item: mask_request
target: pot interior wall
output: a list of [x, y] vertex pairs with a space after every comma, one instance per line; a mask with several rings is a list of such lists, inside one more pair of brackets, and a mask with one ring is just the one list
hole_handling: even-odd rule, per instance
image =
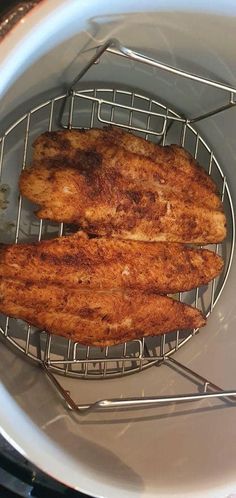
[[[9, 433], [14, 432], [14, 439], [34, 462], [57, 477], [94, 495], [119, 497], [121, 490], [129, 496], [157, 496], [157, 489], [160, 496], [191, 496], [198, 495], [219, 496], [227, 480], [229, 492], [236, 491], [234, 462], [236, 457], [234, 419], [236, 409], [219, 401], [199, 402], [189, 405], [172, 405], [138, 412], [95, 413], [82, 418], [67, 411], [41, 370], [2, 345], [0, 352], [2, 384], [28, 418], [35, 441], [32, 451], [23, 434], [19, 435], [14, 427], [13, 412], [3, 427]], [[236, 86], [235, 36], [236, 18], [225, 13], [177, 11], [155, 11], [150, 1], [145, 13], [122, 13], [123, 1], [118, 12], [108, 14], [101, 1], [101, 11], [91, 17], [86, 13], [68, 21], [63, 34], [59, 29], [53, 39], [48, 35], [49, 43], [39, 43], [33, 56], [26, 53], [24, 62], [4, 91], [0, 106], [2, 131], [22, 114], [43, 101], [62, 94], [94, 52], [92, 48], [111, 37], [117, 38], [122, 44], [179, 68]], [[165, 104], [188, 117], [196, 116], [226, 103], [228, 97], [224, 92], [208, 88], [147, 66], [131, 62], [112, 54], [106, 54], [87, 74], [80, 83], [78, 89], [104, 87], [136, 90]], [[234, 261], [227, 284], [206, 328], [179, 352], [176, 357], [224, 388], [236, 388], [236, 370], [234, 358], [236, 316], [234, 306], [234, 293], [236, 285], [236, 266]], [[190, 379], [167, 367], [154, 367], [144, 372], [122, 379], [86, 382], [81, 380], [64, 379], [64, 385], [78, 402], [88, 402], [109, 397], [151, 395], [189, 392], [195, 389]], [[236, 146], [234, 134], [236, 119], [235, 108], [198, 123], [197, 128], [212, 148], [227, 178], [234, 204], [236, 200], [235, 168]], [[37, 446], [42, 440], [47, 447], [45, 459], [40, 458]], [[63, 463], [55, 460], [55, 448], [63, 452]], [[227, 33], [222, 38], [218, 33]]]

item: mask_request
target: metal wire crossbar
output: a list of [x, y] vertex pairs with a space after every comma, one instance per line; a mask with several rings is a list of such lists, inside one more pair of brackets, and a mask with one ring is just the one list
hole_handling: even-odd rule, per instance
[[[207, 286], [173, 296], [174, 298], [200, 308], [207, 317], [212, 311], [222, 292], [229, 273], [233, 255], [235, 236], [235, 225], [232, 201], [228, 184], [221, 167], [209, 145], [193, 126], [193, 123], [234, 106], [234, 97], [236, 90], [226, 85], [193, 75], [165, 65], [129, 50], [112, 40], [98, 49], [87, 65], [74, 81], [67, 93], [62, 94], [39, 105], [23, 116], [9, 128], [1, 139], [0, 166], [2, 192], [8, 193], [9, 188], [16, 194], [9, 197], [4, 214], [4, 222], [7, 229], [3, 242], [33, 241], [69, 233], [70, 227], [38, 220], [34, 216], [34, 208], [21, 197], [17, 196], [19, 175], [30, 162], [31, 148], [32, 143], [39, 134], [47, 130], [58, 129], [58, 124], [69, 129], [99, 127], [110, 124], [124, 128], [163, 145], [170, 143], [178, 143], [190, 151], [197, 161], [205, 167], [218, 185], [228, 222], [228, 235], [224, 243], [209, 247], [224, 257], [225, 265], [223, 273]], [[67, 376], [86, 379], [96, 379], [116, 377], [140, 371], [154, 364], [173, 360], [172, 355], [196, 334], [197, 330], [178, 331], [158, 337], [137, 340], [117, 346], [107, 347], [103, 349], [83, 346], [78, 343], [37, 330], [21, 321], [2, 316], [1, 321], [1, 331], [7, 342], [32, 359], [42, 364], [46, 372], [64, 397], [70, 407], [75, 408], [75, 404], [59, 384], [52, 372], [62, 373]], [[89, 69], [106, 51], [119, 56], [154, 66], [159, 69], [174, 73], [181, 77], [189, 78], [200, 84], [206, 84], [226, 92], [230, 100], [221, 108], [191, 119], [184, 117], [155, 98], [128, 89], [116, 88], [90, 88], [83, 90], [77, 90], [78, 82]], [[210, 386], [221, 397], [230, 397], [205, 378], [203, 385], [204, 391], [203, 396], [213, 395], [206, 390]], [[117, 406], [117, 400], [109, 402], [96, 403], [96, 408]], [[149, 401], [134, 400], [129, 406], [148, 405]], [[87, 408], [80, 405], [81, 411]], [[178, 401], [175, 396], [171, 401]]]
[[218, 386], [171, 357], [162, 359], [162, 363], [169, 366], [173, 366], [179, 369], [180, 373], [187, 375], [192, 379], [193, 383], [197, 383], [199, 387], [199, 391], [185, 394], [145, 397], [138, 397], [103, 399], [90, 404], [76, 404], [74, 400], [71, 397], [70, 392], [64, 389], [45, 363], [41, 363], [46, 374], [59, 393], [66, 403], [68, 408], [82, 415], [92, 412], [116, 409], [120, 410], [129, 408], [137, 409], [141, 409], [145, 407], [154, 407], [162, 404], [190, 402], [212, 398], [222, 399], [226, 404], [231, 404], [236, 402], [236, 390], [231, 390], [227, 391], [222, 389]]

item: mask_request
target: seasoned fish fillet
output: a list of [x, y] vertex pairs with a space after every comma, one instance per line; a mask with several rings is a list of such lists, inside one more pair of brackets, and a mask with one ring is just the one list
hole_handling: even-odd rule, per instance
[[175, 197], [163, 198], [162, 192], [127, 180], [116, 168], [107, 167], [106, 161], [96, 153], [82, 151], [81, 161], [77, 163], [76, 168], [62, 166], [53, 159], [53, 166], [45, 160], [44, 164], [29, 169], [22, 172], [20, 180], [20, 193], [41, 207], [36, 214], [40, 218], [69, 223], [80, 226], [90, 233], [128, 239], [148, 241], [164, 241], [203, 244], [222, 242], [226, 235], [226, 222], [224, 212], [208, 209], [190, 202], [184, 202]]
[[8, 245], [0, 247], [0, 277], [9, 278], [27, 282], [32, 282], [42, 284], [52, 283], [70, 287], [86, 287], [91, 289], [134, 288], [144, 291], [163, 293], [172, 293], [189, 290], [207, 283], [219, 274], [223, 267], [223, 261], [221, 257], [210, 251], [203, 249], [195, 249], [178, 244], [162, 243], [149, 243], [133, 241], [125, 241], [106, 238], [96, 239], [98, 238], [89, 239], [80, 232], [73, 235], [30, 244]]
[[198, 310], [165, 296], [151, 294], [137, 293], [133, 291], [122, 292], [96, 291], [85, 291], [49, 284], [36, 284], [32, 283], [28, 285], [17, 280], [3, 279], [0, 283], [0, 311], [12, 317], [20, 318], [37, 327], [52, 333], [70, 338], [83, 344], [99, 346], [106, 346], [120, 343], [144, 336], [153, 336], [175, 330], [201, 327], [205, 325], [205, 319]]
[[110, 126], [104, 130], [107, 134], [107, 140], [111, 141], [116, 144], [120, 145], [131, 152], [143, 155], [150, 158], [157, 163], [173, 169], [183, 173], [193, 181], [213, 192], [217, 193], [217, 188], [213, 180], [191, 155], [191, 154], [182, 147], [174, 144], [163, 146], [159, 145], [127, 132], [126, 132], [120, 128]]
[[[97, 152], [98, 156], [93, 155], [94, 161], [98, 161], [102, 157], [103, 168], [115, 168], [128, 180], [142, 182], [142, 186], [147, 189], [156, 190], [166, 199], [174, 196], [184, 201], [190, 201], [211, 209], [222, 209], [222, 203], [216, 192], [216, 187], [213, 181], [200, 167], [196, 166], [195, 162], [187, 152], [177, 146], [163, 147], [154, 144], [117, 129], [112, 128], [107, 130], [92, 129], [85, 131], [67, 131], [47, 132], [40, 136], [34, 144], [33, 164], [39, 163], [45, 165], [45, 160], [47, 165], [52, 164], [56, 160], [59, 165], [77, 167], [77, 163], [88, 161], [88, 157], [81, 155], [81, 151]], [[156, 155], [155, 150], [161, 151]]]

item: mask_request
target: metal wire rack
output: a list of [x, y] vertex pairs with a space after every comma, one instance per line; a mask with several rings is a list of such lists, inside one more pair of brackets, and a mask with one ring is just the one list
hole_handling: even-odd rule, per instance
[[[225, 265], [223, 273], [208, 286], [180, 294], [174, 297], [199, 308], [208, 316], [212, 311], [222, 292], [230, 270], [234, 250], [235, 232], [234, 212], [228, 184], [221, 167], [209, 145], [193, 126], [194, 123], [234, 106], [235, 89], [219, 83], [167, 66], [121, 46], [117, 41], [111, 40], [97, 50], [87, 65], [74, 81], [67, 93], [58, 96], [39, 105], [16, 121], [5, 133], [1, 140], [0, 161], [0, 171], [1, 177], [0, 198], [4, 212], [2, 219], [4, 234], [3, 241], [17, 243], [24, 240], [31, 241], [69, 233], [71, 227], [35, 219], [33, 212], [33, 207], [18, 194], [18, 180], [21, 172], [30, 162], [31, 144], [40, 133], [60, 127], [73, 128], [84, 128], [99, 127], [111, 124], [127, 129], [155, 142], [165, 144], [174, 142], [186, 147], [200, 164], [204, 165], [217, 184], [221, 195], [228, 221], [228, 234], [225, 242], [209, 247], [224, 257]], [[183, 370], [187, 368], [172, 359], [172, 355], [198, 332], [197, 330], [166, 334], [160, 337], [140, 339], [119, 346], [107, 347], [103, 349], [82, 346], [78, 343], [37, 330], [21, 321], [2, 316], [0, 324], [2, 334], [6, 341], [32, 359], [42, 364], [46, 372], [66, 401], [70, 408], [78, 408], [68, 394], [57, 381], [52, 372], [60, 373], [67, 376], [88, 379], [97, 379], [121, 376], [140, 371], [157, 363], [175, 361]], [[83, 90], [76, 90], [77, 84], [93, 64], [97, 63], [106, 50], [116, 56], [120, 56], [164, 70], [223, 91], [229, 99], [225, 105], [206, 114], [189, 119], [150, 96], [144, 95], [133, 90], [118, 88], [90, 88]], [[222, 390], [203, 377], [188, 369], [190, 373], [203, 383], [203, 394], [197, 396], [216, 396], [228, 398], [236, 393]], [[122, 400], [122, 407], [155, 404], [168, 398]], [[92, 409], [119, 406], [119, 400], [104, 400], [89, 406], [80, 405], [81, 412]], [[169, 401], [183, 401], [183, 397], [174, 396]], [[185, 400], [195, 399], [196, 395], [186, 395]], [[209, 388], [214, 392], [207, 392]]]

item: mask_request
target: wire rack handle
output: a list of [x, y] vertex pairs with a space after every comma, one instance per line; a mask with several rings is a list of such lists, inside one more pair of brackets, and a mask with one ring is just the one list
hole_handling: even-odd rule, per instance
[[164, 358], [163, 363], [169, 366], [173, 365], [182, 373], [186, 373], [191, 377], [201, 386], [201, 391], [199, 392], [175, 395], [143, 397], [116, 398], [99, 400], [90, 404], [76, 404], [74, 400], [71, 398], [70, 393], [64, 389], [53, 374], [48, 368], [47, 363], [42, 363], [42, 366], [49, 379], [56, 388], [58, 392], [65, 401], [68, 408], [80, 414], [87, 414], [88, 412], [103, 411], [107, 411], [117, 409], [140, 409], [157, 406], [163, 404], [189, 402], [214, 398], [221, 399], [227, 403], [236, 404], [236, 390], [224, 390], [220, 387], [183, 364], [172, 358]]
[[228, 94], [229, 99], [225, 105], [216, 108], [206, 113], [199, 115], [187, 120], [188, 123], [194, 123], [202, 120], [224, 111], [235, 106], [236, 104], [235, 98], [236, 92], [235, 88], [223, 82], [216, 81], [175, 67], [161, 62], [124, 46], [116, 39], [113, 38], [108, 40], [101, 46], [94, 47], [95, 53], [89, 61], [72, 82], [68, 90], [68, 94], [73, 94], [76, 90], [76, 86], [81, 79], [87, 72], [91, 66], [99, 62], [101, 56], [106, 52], [114, 54], [128, 59], [134, 61], [148, 65], [186, 79], [194, 81], [197, 83], [203, 84], [225, 92]]

